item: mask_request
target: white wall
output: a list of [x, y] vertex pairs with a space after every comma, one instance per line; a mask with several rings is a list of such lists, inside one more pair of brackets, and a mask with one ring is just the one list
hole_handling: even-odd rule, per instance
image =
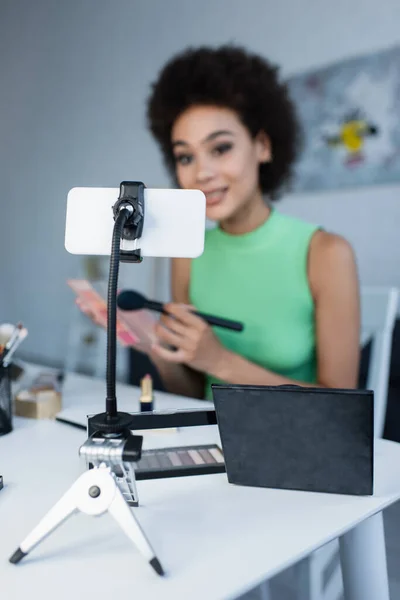
[[[163, 63], [172, 54], [189, 44], [233, 42], [241, 43], [281, 64], [285, 75], [400, 42], [400, 2], [396, 0], [338, 0], [333, 3], [329, 0], [203, 0], [199, 2], [184, 0], [71, 0], [64, 2], [49, 0], [2, 0], [0, 7], [0, 178], [1, 185], [0, 238], [0, 320], [23, 320], [31, 330], [24, 351], [48, 361], [61, 361], [64, 357], [72, 297], [65, 287], [65, 278], [78, 274], [79, 260], [67, 254], [63, 247], [65, 200], [68, 189], [74, 185], [117, 185], [123, 179], [141, 179], [149, 186], [161, 186], [168, 183], [157, 149], [144, 127], [144, 105], [150, 83]], [[331, 229], [344, 233], [354, 242], [359, 260], [362, 279], [369, 283], [400, 283], [400, 245], [396, 244], [400, 188], [354, 190], [317, 197], [287, 199], [282, 204], [282, 209], [320, 222]], [[153, 262], [148, 259], [140, 266], [131, 266], [126, 276], [137, 287], [150, 294], [153, 284]], [[159, 295], [167, 295], [166, 270], [162, 263], [156, 265]]]
[[[1, 193], [0, 228], [0, 319], [14, 322], [21, 319], [29, 328], [29, 335], [24, 345], [24, 354], [49, 362], [61, 362], [65, 355], [73, 297], [66, 285], [66, 279], [80, 274], [80, 259], [67, 254], [64, 248], [65, 205], [68, 190], [75, 185], [118, 186], [122, 179], [142, 179], [148, 185], [161, 178], [162, 168], [155, 155], [149, 160], [149, 140], [142, 121], [145, 90], [142, 78], [148, 79], [144, 58], [137, 40], [142, 35], [135, 17], [135, 7], [133, 2], [83, 1], [59, 2], [52, 0], [5, 0], [0, 7], [0, 171]], [[151, 288], [152, 259], [130, 269], [132, 285], [146, 292]]]

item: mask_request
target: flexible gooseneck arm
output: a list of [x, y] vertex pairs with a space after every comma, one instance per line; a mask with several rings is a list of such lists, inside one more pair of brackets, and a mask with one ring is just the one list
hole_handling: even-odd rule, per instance
[[106, 402], [106, 413], [108, 419], [115, 419], [117, 415], [116, 382], [116, 310], [117, 306], [116, 302], [120, 259], [120, 245], [122, 232], [131, 214], [133, 209], [127, 205], [122, 205], [115, 222], [113, 231], [112, 246], [110, 261], [108, 286], [107, 309], [107, 359], [106, 382], [107, 389]]

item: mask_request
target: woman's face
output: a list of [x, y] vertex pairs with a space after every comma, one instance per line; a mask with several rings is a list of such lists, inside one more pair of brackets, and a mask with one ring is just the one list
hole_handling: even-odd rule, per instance
[[241, 122], [235, 112], [229, 109], [211, 106], [193, 106], [179, 116], [172, 129], [171, 139], [175, 160], [177, 180], [180, 186], [185, 189], [199, 189], [205, 193], [207, 205], [206, 212], [208, 218], [215, 221], [226, 221], [238, 216], [261, 197], [259, 182], [259, 163], [271, 161], [271, 153], [269, 139], [265, 134], [260, 133], [256, 138], [252, 138], [248, 130]]

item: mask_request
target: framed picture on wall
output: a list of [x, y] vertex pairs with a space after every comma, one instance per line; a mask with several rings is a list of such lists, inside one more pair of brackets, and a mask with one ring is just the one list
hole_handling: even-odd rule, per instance
[[339, 62], [323, 68], [294, 76], [288, 79], [289, 92], [296, 105], [303, 132], [303, 146], [296, 167], [292, 187], [293, 192], [331, 190], [346, 187], [394, 183], [400, 182], [400, 45], [375, 53]]

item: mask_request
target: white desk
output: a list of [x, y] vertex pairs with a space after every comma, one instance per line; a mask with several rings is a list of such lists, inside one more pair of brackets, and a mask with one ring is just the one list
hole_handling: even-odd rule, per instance
[[[0, 438], [0, 470], [7, 486], [0, 493], [0, 581], [7, 600], [21, 600], [28, 595], [46, 600], [68, 600], [95, 595], [97, 600], [125, 597], [129, 594], [141, 600], [212, 600], [234, 598], [301, 559], [315, 549], [338, 536], [342, 536], [342, 556], [345, 560], [344, 576], [349, 600], [388, 600], [388, 590], [381, 511], [400, 498], [400, 445], [385, 441], [378, 442], [376, 450], [376, 483], [374, 497], [357, 497], [242, 487], [228, 484], [225, 474], [137, 482], [141, 506], [134, 510], [168, 575], [160, 579], [108, 515], [97, 519], [78, 514], [66, 522], [17, 566], [8, 563], [8, 558], [42, 517], [65, 492], [81, 472], [78, 449], [85, 439], [85, 432], [56, 422], [15, 419], [15, 432]], [[70, 376], [66, 382], [64, 395], [65, 417], [81, 419], [87, 412], [103, 410], [104, 382]], [[147, 447], [202, 442], [219, 441], [216, 426], [185, 429], [177, 434], [148, 434], [144, 442]], [[120, 408], [135, 410], [139, 390], [119, 385]], [[157, 394], [157, 407], [197, 406], [205, 403]]]

